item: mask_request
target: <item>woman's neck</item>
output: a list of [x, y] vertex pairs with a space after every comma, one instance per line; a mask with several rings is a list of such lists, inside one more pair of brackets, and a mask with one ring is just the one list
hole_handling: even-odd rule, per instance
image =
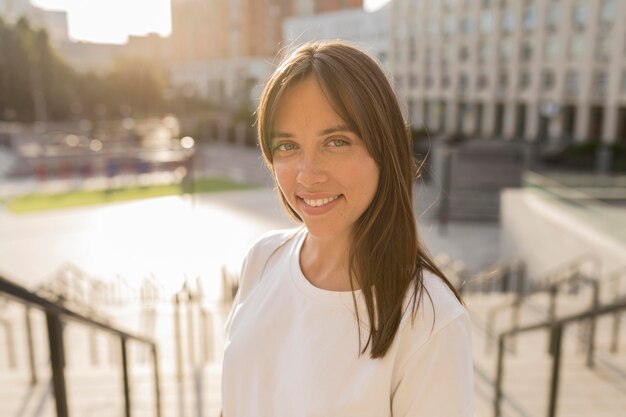
[[[332, 291], [350, 291], [349, 264], [349, 258], [350, 238], [347, 236], [343, 238], [334, 237], [326, 239], [317, 237], [307, 234], [300, 253], [300, 266], [306, 278], [316, 287]], [[358, 285], [355, 281], [355, 289], [358, 289]]]

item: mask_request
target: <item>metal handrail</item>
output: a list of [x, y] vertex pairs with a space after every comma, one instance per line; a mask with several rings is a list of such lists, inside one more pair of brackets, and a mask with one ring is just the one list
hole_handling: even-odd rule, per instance
[[462, 283], [461, 287], [458, 289], [462, 292], [466, 292], [468, 287], [470, 287], [496, 281], [501, 280], [501, 291], [506, 292], [509, 288], [510, 284], [509, 279], [509, 273], [515, 271], [519, 274], [516, 291], [522, 291], [525, 278], [523, 261], [514, 257], [497, 263], [479, 272], [469, 279]]
[[550, 395], [548, 407], [548, 417], [552, 417], [556, 416], [557, 397], [559, 382], [558, 378], [561, 364], [561, 344], [564, 327], [572, 323], [589, 319], [594, 320], [599, 316], [619, 312], [626, 309], [626, 298], [614, 303], [595, 306], [590, 310], [551, 321], [537, 323], [509, 330], [500, 334], [498, 338], [498, 350], [494, 405], [494, 413], [495, 417], [502, 417], [501, 404], [503, 393], [502, 387], [504, 371], [504, 350], [506, 338], [515, 336], [521, 333], [545, 329], [550, 329], [551, 333], [550, 336], [553, 360], [550, 387]]
[[[115, 328], [109, 324], [86, 316], [76, 312], [59, 303], [47, 299], [5, 278], [0, 275], [0, 292], [22, 304], [43, 310], [46, 314], [51, 362], [53, 384], [57, 417], [69, 417], [64, 369], [65, 359], [65, 353], [63, 335], [63, 321], [71, 320], [87, 326], [105, 331], [119, 337], [121, 345], [125, 410], [125, 417], [131, 417], [131, 407], [129, 377], [127, 355], [127, 342], [131, 340], [146, 344], [151, 348], [153, 360], [155, 388], [155, 404], [157, 417], [161, 417], [161, 410], [157, 346], [153, 340]], [[28, 347], [32, 352], [32, 344]]]
[[[511, 325], [514, 329], [518, 326], [521, 306], [533, 295], [543, 292], [547, 292], [550, 296], [550, 305], [548, 313], [549, 319], [553, 320], [556, 313], [556, 296], [560, 287], [569, 284], [573, 281], [576, 280], [584, 284], [590, 285], [593, 289], [592, 298], [592, 306], [599, 304], [600, 283], [595, 277], [591, 278], [583, 275], [577, 270], [584, 262], [590, 259], [595, 265], [598, 270], [599, 258], [593, 253], [586, 253], [573, 260], [564, 264], [560, 272], [557, 271], [547, 274], [543, 281], [549, 281], [550, 277], [562, 275], [564, 270], [568, 272], [566, 276], [548, 283], [547, 285], [540, 285], [525, 293], [521, 291], [521, 286], [519, 286], [515, 299], [492, 307], [487, 313], [487, 334], [491, 335], [495, 333], [494, 329], [496, 320], [496, 315], [501, 312], [506, 311], [507, 306], [513, 308], [512, 321]], [[590, 350], [593, 350], [593, 342], [595, 335], [595, 320], [590, 323], [589, 346]], [[593, 361], [592, 356], [588, 356], [588, 365], [593, 367]], [[486, 352], [490, 353], [490, 346], [489, 339], [487, 339]]]

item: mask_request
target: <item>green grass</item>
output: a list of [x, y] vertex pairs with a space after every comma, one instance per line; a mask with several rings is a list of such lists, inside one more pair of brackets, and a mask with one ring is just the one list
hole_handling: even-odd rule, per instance
[[[94, 205], [174, 195], [182, 194], [181, 184], [170, 184], [172, 185], [134, 186], [105, 190], [84, 191], [80, 190], [52, 194], [48, 193], [39, 193], [14, 197], [4, 202], [7, 208], [15, 214], [58, 209]], [[220, 178], [203, 178], [193, 181], [193, 192], [197, 194], [235, 190], [251, 189], [251, 185], [239, 183]]]

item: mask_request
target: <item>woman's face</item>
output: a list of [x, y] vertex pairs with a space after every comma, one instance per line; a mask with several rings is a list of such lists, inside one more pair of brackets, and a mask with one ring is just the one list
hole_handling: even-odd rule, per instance
[[283, 96], [277, 108], [276, 121], [271, 134], [274, 173], [277, 184], [292, 209], [300, 216], [311, 235], [321, 238], [349, 237], [356, 222], [369, 206], [378, 188], [379, 168], [367, 150], [364, 141], [353, 132], [333, 109], [314, 76], [310, 76], [303, 81], [291, 87]]

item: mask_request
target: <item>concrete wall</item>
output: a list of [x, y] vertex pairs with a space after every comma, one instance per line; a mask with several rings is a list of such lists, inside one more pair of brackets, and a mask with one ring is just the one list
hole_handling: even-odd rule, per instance
[[[626, 266], [626, 241], [614, 235], [611, 231], [598, 226], [555, 202], [531, 190], [525, 189], [504, 189], [501, 195], [501, 223], [506, 253], [517, 254], [527, 262], [529, 279], [537, 280], [559, 268], [569, 261], [585, 254], [596, 253], [601, 261], [600, 275], [604, 276], [620, 267]], [[626, 219], [626, 214], [622, 214]]]

